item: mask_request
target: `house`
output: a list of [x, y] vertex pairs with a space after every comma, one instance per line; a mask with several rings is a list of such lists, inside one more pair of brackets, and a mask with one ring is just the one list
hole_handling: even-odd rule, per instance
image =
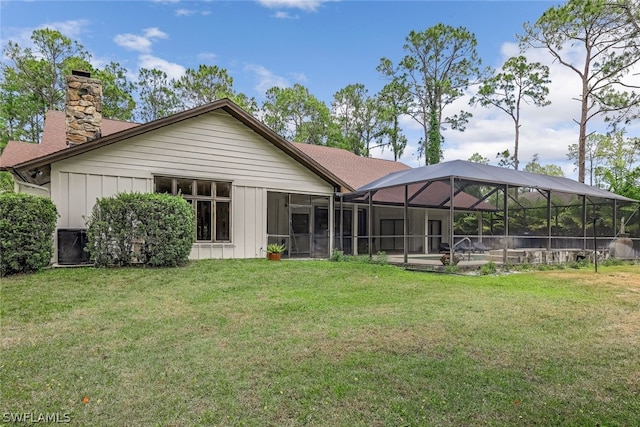
[[[287, 247], [285, 257], [327, 258], [337, 248], [349, 254], [374, 254], [379, 251], [404, 256], [400, 262], [408, 263], [409, 254], [420, 260], [440, 252], [441, 243], [452, 243], [449, 255], [461, 241], [473, 239], [503, 253], [502, 260], [507, 263], [507, 251], [524, 246], [549, 251], [568, 247], [583, 251], [589, 247], [587, 209], [610, 209], [611, 227], [606, 232], [610, 240], [616, 237], [618, 219], [624, 215], [620, 204], [638, 202], [564, 178], [555, 178], [456, 160], [415, 169], [399, 162], [362, 157], [341, 149], [288, 142], [231, 101], [225, 99], [144, 124], [103, 119], [101, 115], [101, 82], [81, 72], [67, 77], [67, 106], [65, 112], [52, 111], [47, 114], [41, 144], [10, 141], [0, 157], [0, 169], [13, 173], [16, 190], [51, 197], [60, 215], [56, 228], [54, 264], [71, 264], [88, 262], [84, 248], [86, 224], [96, 200], [123, 192], [158, 192], [181, 195], [193, 206], [196, 219], [196, 236], [189, 258], [264, 258], [268, 243], [282, 243]], [[542, 218], [543, 226], [533, 235], [527, 227], [527, 213], [524, 209], [519, 231], [509, 219], [513, 205], [523, 207], [513, 195], [521, 188], [533, 188], [548, 202]], [[559, 214], [552, 218], [551, 196], [564, 193], [576, 195], [582, 219], [576, 236], [552, 236]]]
[[333, 249], [335, 194], [350, 191], [387, 173], [409, 168], [403, 164], [384, 160], [363, 158], [343, 150], [290, 143], [230, 101], [225, 99], [148, 123], [140, 124], [101, 119], [101, 83], [82, 72], [67, 77], [67, 107], [65, 112], [50, 111], [46, 116], [41, 144], [10, 141], [0, 157], [0, 169], [11, 172], [15, 179], [16, 190], [51, 197], [60, 215], [56, 229], [54, 263], [78, 263], [83, 250], [77, 248], [96, 199], [124, 192], [163, 192], [183, 195], [193, 206], [197, 221], [197, 230], [190, 258], [263, 258], [268, 243], [285, 241], [290, 256], [327, 258]]

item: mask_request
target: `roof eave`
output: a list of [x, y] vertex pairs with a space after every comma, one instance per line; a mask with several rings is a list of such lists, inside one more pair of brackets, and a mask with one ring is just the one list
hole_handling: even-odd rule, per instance
[[354, 191], [348, 184], [325, 168], [265, 125], [243, 110], [231, 101], [225, 98], [206, 105], [182, 112], [150, 122], [81, 144], [14, 165], [2, 168], [2, 170], [25, 171], [40, 167], [103, 147], [130, 138], [195, 117], [220, 109], [224, 110], [270, 142], [278, 148], [305, 166], [328, 183], [332, 184], [335, 188], [346, 189], [350, 191]]

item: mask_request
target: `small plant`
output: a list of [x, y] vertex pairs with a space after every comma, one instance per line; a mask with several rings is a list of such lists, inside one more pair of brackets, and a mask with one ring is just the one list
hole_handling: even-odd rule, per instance
[[601, 263], [602, 266], [617, 266], [624, 265], [625, 263], [623, 260], [615, 258], [608, 258], [604, 260]]
[[497, 270], [497, 266], [494, 262], [490, 261], [480, 267], [480, 275], [489, 275], [496, 274]]
[[345, 261], [345, 256], [343, 251], [336, 249], [335, 248], [332, 252], [330, 259], [333, 262], [340, 262]]
[[386, 265], [388, 262], [388, 258], [386, 252], [382, 251], [378, 251], [374, 262], [381, 265]]
[[284, 252], [286, 250], [286, 246], [281, 244], [273, 243], [274, 244], [269, 244], [267, 247], [267, 253], [276, 253], [280, 254]]
[[459, 268], [457, 265], [453, 264], [448, 264], [444, 266], [444, 272], [451, 274], [454, 274], [459, 272]]

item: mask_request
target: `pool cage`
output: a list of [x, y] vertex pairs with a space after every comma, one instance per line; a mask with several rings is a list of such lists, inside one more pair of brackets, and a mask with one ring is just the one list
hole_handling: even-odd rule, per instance
[[[547, 263], [564, 262], [594, 256], [607, 257], [614, 242], [623, 238], [632, 246], [625, 258], [637, 258], [640, 253], [640, 202], [564, 178], [547, 176], [461, 161], [453, 161], [395, 173], [371, 183], [352, 193], [337, 194], [335, 201], [335, 248], [350, 253], [374, 255], [381, 251], [406, 264], [413, 260], [428, 259], [448, 254], [450, 261], [457, 255], [461, 258], [508, 263], [537, 262]], [[348, 234], [344, 234], [344, 211], [358, 212]], [[354, 242], [348, 248], [345, 244], [346, 240]]]

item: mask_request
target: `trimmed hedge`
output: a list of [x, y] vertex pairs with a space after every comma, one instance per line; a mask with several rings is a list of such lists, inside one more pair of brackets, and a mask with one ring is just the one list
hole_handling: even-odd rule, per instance
[[58, 214], [56, 208], [52, 201], [48, 198], [22, 193], [0, 193], [0, 276], [37, 271], [49, 264], [53, 255], [53, 235]]
[[87, 248], [91, 259], [96, 266], [126, 266], [136, 264], [142, 264], [152, 266], [174, 266], [186, 263], [194, 241], [195, 227], [195, 220], [192, 207], [182, 197], [149, 193], [123, 193], [113, 197], [98, 199], [88, 221], [87, 237], [88, 241]]

